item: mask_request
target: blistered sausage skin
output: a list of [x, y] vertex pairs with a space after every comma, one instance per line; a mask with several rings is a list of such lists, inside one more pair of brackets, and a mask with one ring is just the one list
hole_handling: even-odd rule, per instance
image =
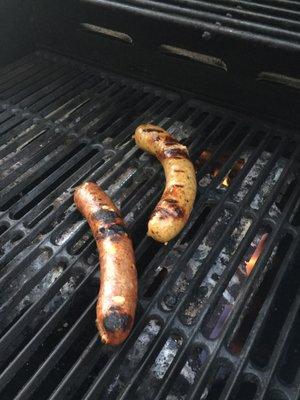
[[165, 189], [161, 198], [154, 210], [148, 223], [148, 236], [160, 242], [167, 242], [174, 238], [183, 228], [187, 221], [192, 210], [196, 195], [196, 179], [194, 166], [189, 159], [187, 148], [176, 140], [167, 132], [159, 126], [145, 124], [139, 126], [135, 131], [134, 138], [137, 146], [157, 157], [164, 169], [166, 180]]
[[126, 231], [123, 221], [117, 208], [109, 197], [95, 183], [87, 182], [76, 188], [74, 195], [74, 200], [78, 209], [87, 220], [91, 229], [96, 242], [99, 254], [100, 268], [100, 288], [96, 312], [96, 324], [102, 341], [107, 344], [113, 345], [117, 345], [123, 342], [127, 337], [133, 325], [137, 301], [137, 277], [134, 253], [132, 243]]

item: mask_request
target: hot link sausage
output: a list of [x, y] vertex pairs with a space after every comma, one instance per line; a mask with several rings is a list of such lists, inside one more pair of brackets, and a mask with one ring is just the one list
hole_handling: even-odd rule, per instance
[[132, 243], [126, 231], [123, 221], [117, 208], [109, 197], [95, 183], [87, 182], [76, 188], [74, 196], [74, 200], [78, 209], [87, 220], [97, 244], [99, 254], [100, 266], [100, 290], [97, 305], [96, 318], [96, 322], [102, 342], [112, 345], [117, 345], [123, 342], [127, 337], [133, 325], [137, 301], [137, 277], [134, 253]]

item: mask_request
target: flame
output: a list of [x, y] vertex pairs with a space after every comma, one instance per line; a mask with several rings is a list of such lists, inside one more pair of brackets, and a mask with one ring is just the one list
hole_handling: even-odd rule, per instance
[[216, 177], [218, 176], [220, 169], [221, 168], [216, 168], [212, 171], [211, 176], [215, 178]]
[[223, 179], [222, 184], [223, 186], [228, 187], [230, 186], [230, 180], [228, 175], [225, 175], [227, 176]]
[[197, 163], [197, 168], [199, 168], [201, 167], [207, 162], [211, 159], [212, 155], [212, 151], [208, 149], [207, 150], [203, 150], [200, 154], [199, 159], [196, 163]]
[[245, 163], [245, 160], [243, 159], [240, 159], [236, 160], [233, 166], [225, 177], [222, 182], [222, 185], [226, 187], [229, 187], [232, 180], [233, 179], [237, 176], [238, 172], [242, 169]]
[[[225, 187], [229, 187], [231, 182], [243, 167], [245, 163], [245, 159], [237, 159], [231, 169], [229, 170], [227, 174], [224, 178], [221, 184]], [[223, 154], [219, 159], [212, 167], [212, 171], [211, 171], [210, 175], [214, 178], [218, 176], [221, 169], [225, 162], [227, 161], [230, 156], [229, 154]], [[203, 150], [200, 154], [198, 163], [197, 167], [201, 167], [207, 162], [211, 160], [213, 154], [212, 150], [208, 149], [207, 150]]]
[[244, 263], [246, 264], [246, 272], [247, 276], [249, 276], [255, 266], [257, 261], [265, 246], [265, 245], [268, 235], [266, 232], [265, 234], [263, 234], [256, 248], [248, 262]]

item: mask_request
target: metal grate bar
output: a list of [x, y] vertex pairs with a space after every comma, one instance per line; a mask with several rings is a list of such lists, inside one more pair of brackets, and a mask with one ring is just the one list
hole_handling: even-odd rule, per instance
[[[239, 10], [235, 10], [232, 16], [229, 11], [226, 15], [216, 13], [210, 7], [208, 11], [202, 9], [198, 11], [194, 9], [190, 10], [181, 6], [177, 6], [157, 1], [146, 2], [143, 0], [130, 0], [121, 3], [117, 0], [108, 2], [105, 0], [84, 0], [86, 2], [132, 12], [132, 10], [145, 16], [153, 17], [158, 13], [164, 19], [171, 22], [176, 22], [190, 26], [205, 29], [209, 31], [217, 31], [228, 35], [254, 39], [270, 44], [276, 39], [277, 45], [296, 50], [299, 46], [299, 33], [295, 31], [295, 27], [289, 28], [289, 24], [294, 25], [293, 21], [288, 20], [282, 28], [280, 28], [276, 17], [267, 16], [256, 16], [252, 21], [251, 14], [246, 17], [244, 11], [239, 15]], [[215, 26], [216, 20], [222, 25]], [[248, 35], [250, 31], [253, 35]], [[269, 25], [266, 23], [272, 21]]]
[[64, 68], [61, 67], [47, 70], [43, 69], [40, 74], [35, 74], [30, 78], [23, 81], [18, 85], [14, 85], [11, 89], [5, 91], [1, 93], [1, 98], [5, 100], [9, 98], [12, 103], [17, 103], [22, 101], [35, 92], [41, 89], [54, 80], [61, 78], [66, 72]]
[[275, 10], [271, 7], [267, 7], [263, 5], [259, 7], [255, 7], [255, 11], [251, 11], [251, 5], [248, 5], [243, 2], [236, 2], [234, 5], [229, 2], [226, 4], [218, 3], [220, 4], [210, 3], [206, 1], [184, 0], [169, 0], [169, 4], [183, 8], [191, 11], [208, 11], [216, 14], [217, 15], [226, 15], [226, 13], [232, 13], [237, 19], [248, 19], [253, 22], [256, 21], [285, 28], [288, 27], [292, 27], [299, 28], [298, 18], [300, 14], [292, 10], [280, 10], [279, 16], [276, 15], [276, 7]]
[[[210, 3], [210, 4], [197, 3], [197, 5], [193, 4], [193, 7], [186, 7], [183, 1], [178, 2], [170, 1], [167, 4], [163, 4], [160, 0], [156, 1], [152, 0], [151, 4], [161, 10], [165, 9], [172, 13], [178, 13], [178, 15], [183, 15], [192, 18], [196, 16], [209, 19], [209, 18], [216, 19], [231, 26], [242, 26], [254, 29], [259, 32], [265, 32], [270, 34], [277, 33], [283, 34], [284, 33], [288, 35], [294, 30], [294, 34], [299, 28], [299, 24], [298, 22], [287, 19], [278, 18], [271, 15], [263, 15], [256, 13], [252, 13], [245, 10], [241, 11], [237, 8], [224, 7]], [[136, 5], [145, 6], [146, 2], [143, 0], [131, 0], [127, 3], [133, 3]], [[271, 25], [272, 29], [270, 29], [268, 25]]]
[[86, 376], [89, 371], [87, 371], [88, 368], [90, 371], [97, 362], [100, 355], [101, 350], [101, 346], [99, 346], [99, 338], [97, 333], [87, 346], [85, 351], [77, 361], [62, 381], [61, 383], [49, 398], [49, 400], [53, 400], [57, 399], [62, 398], [68, 394], [70, 383], [72, 383], [73, 391], [81, 384], [85, 377], [81, 372], [83, 369]]
[[[33, 67], [24, 72], [23, 70], [18, 70], [16, 74], [6, 81], [5, 76], [1, 82], [0, 80], [0, 89], [2, 97], [3, 93], [7, 93], [7, 91], [14, 93], [16, 93], [18, 89], [24, 89], [24, 81], [26, 81], [26, 85], [30, 84], [30, 83], [35, 81], [35, 77], [39, 78], [40, 77], [47, 76], [49, 73], [46, 68], [48, 67], [48, 63], [40, 63], [35, 66], [30, 66]], [[45, 68], [47, 72], [45, 74]]]
[[[264, 16], [268, 14], [281, 17], [282, 16], [292, 19], [297, 19], [300, 9], [296, 8], [295, 4], [291, 4], [290, 7], [279, 6], [274, 2], [272, 2], [268, 5], [261, 2], [250, 1], [244, 0], [240, 0], [233, 2], [227, 0], [219, 1], [218, 2], [224, 9], [232, 11], [237, 10], [245, 12], [256, 12]], [[194, 0], [183, 0], [185, 1], [178, 0], [177, 3], [180, 4], [180, 2], [189, 5], [194, 8], [199, 3]], [[209, 3], [205, 2], [199, 2], [206, 6]]]

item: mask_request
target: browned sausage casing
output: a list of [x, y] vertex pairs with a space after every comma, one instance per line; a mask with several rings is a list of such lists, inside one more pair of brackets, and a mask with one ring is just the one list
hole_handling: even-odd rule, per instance
[[74, 200], [77, 207], [82, 214], [87, 220], [97, 244], [99, 254], [100, 266], [100, 290], [97, 305], [96, 318], [96, 322], [102, 342], [112, 345], [117, 345], [123, 342], [127, 337], [133, 325], [137, 301], [137, 277], [134, 254], [132, 243], [125, 229], [124, 223], [117, 208], [109, 197], [95, 183], [87, 182], [76, 188], [74, 196]]
[[148, 235], [160, 242], [167, 242], [172, 239], [182, 230], [188, 219], [192, 210], [196, 194], [196, 179], [194, 166], [188, 157], [188, 151], [186, 147], [178, 142], [167, 132], [159, 126], [145, 124], [139, 126], [135, 132], [134, 138], [138, 146], [142, 149], [156, 156], [163, 166], [166, 178], [166, 185], [162, 196], [151, 216], [148, 225]]

